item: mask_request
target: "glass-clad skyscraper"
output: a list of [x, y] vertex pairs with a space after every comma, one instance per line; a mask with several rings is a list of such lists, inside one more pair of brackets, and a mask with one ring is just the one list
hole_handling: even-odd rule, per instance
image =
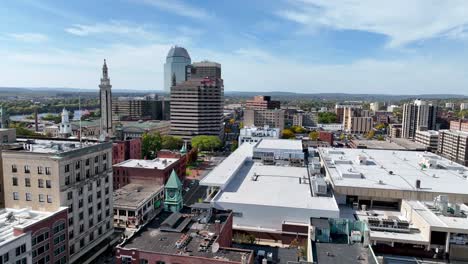
[[174, 73], [175, 75], [177, 84], [184, 82], [186, 79], [186, 66], [191, 65], [191, 59], [186, 49], [182, 47], [175, 46], [170, 49], [166, 58], [166, 62], [164, 65], [164, 90], [166, 93], [170, 93], [170, 89], [172, 84], [172, 77]]

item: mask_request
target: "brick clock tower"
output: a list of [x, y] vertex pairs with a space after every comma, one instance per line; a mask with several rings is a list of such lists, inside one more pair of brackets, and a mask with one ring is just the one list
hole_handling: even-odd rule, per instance
[[165, 211], [176, 212], [180, 211], [182, 209], [183, 205], [182, 188], [182, 184], [178, 176], [174, 170], [173, 170], [165, 186], [165, 194], [164, 209]]
[[102, 129], [101, 134], [105, 134], [105, 136], [112, 136], [112, 97], [110, 80], [108, 76], [108, 70], [106, 60], [104, 60], [104, 64], [102, 70], [102, 75], [101, 82], [99, 86], [100, 90], [100, 101], [101, 121], [101, 125]]

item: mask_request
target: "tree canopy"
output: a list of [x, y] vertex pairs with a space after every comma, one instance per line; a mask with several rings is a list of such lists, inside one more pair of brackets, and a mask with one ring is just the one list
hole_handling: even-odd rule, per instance
[[162, 147], [162, 138], [160, 134], [160, 133], [155, 132], [157, 133], [144, 133], [142, 136], [142, 156], [147, 159], [153, 159], [155, 158], [157, 153]]
[[337, 121], [337, 117], [335, 113], [329, 112], [322, 112], [318, 113], [318, 123], [328, 124], [329, 123], [335, 123]]
[[290, 128], [294, 133], [301, 134], [306, 133], [307, 131], [306, 129], [300, 126], [291, 126]]
[[290, 139], [295, 137], [295, 134], [293, 130], [289, 129], [283, 129], [282, 134], [282, 138], [286, 139]]
[[167, 135], [163, 135], [165, 136], [162, 136], [162, 148], [165, 149], [173, 150], [177, 150], [181, 149], [184, 143], [184, 141], [179, 137]]
[[317, 131], [313, 131], [309, 133], [309, 139], [314, 140], [314, 141], [318, 140], [319, 136], [319, 132]]
[[215, 136], [203, 135], [199, 135], [201, 136], [196, 136], [192, 138], [191, 143], [192, 146], [202, 151], [213, 151], [216, 149], [220, 148], [222, 145], [222, 143], [219, 137]]

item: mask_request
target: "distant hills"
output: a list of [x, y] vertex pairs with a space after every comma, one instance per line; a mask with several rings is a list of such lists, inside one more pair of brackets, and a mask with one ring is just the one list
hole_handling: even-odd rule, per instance
[[[225, 95], [228, 97], [233, 97], [248, 98], [257, 95], [262, 95], [271, 96], [277, 99], [281, 99], [285, 100], [290, 99], [296, 100], [301, 99], [309, 100], [313, 99], [317, 100], [327, 100], [346, 101], [361, 100], [370, 101], [374, 100], [379, 101], [396, 101], [415, 98], [439, 100], [448, 99], [467, 99], [468, 96], [456, 94], [430, 94], [400, 95], [378, 94], [359, 94], [337, 93], [305, 93], [283, 92], [276, 91], [270, 92], [254, 92], [232, 91], [225, 91]], [[90, 96], [98, 93], [98, 88], [89, 89], [85, 88], [64, 88], [56, 87], [52, 88], [46, 87], [29, 88], [15, 87], [0, 87], [0, 96], [49, 96], [66, 95], [71, 96], [76, 93], [86, 94]], [[117, 96], [151, 94], [149, 93], [163, 94], [163, 91], [159, 90], [131, 89], [113, 89], [113, 94]]]

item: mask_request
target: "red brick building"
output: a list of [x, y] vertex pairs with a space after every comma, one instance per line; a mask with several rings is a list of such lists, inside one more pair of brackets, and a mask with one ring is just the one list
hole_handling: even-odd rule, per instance
[[[192, 208], [192, 212], [180, 213], [162, 213], [156, 218], [118, 247], [116, 251], [116, 264], [162, 263], [169, 264], [236, 264], [244, 263], [249, 264], [254, 264], [254, 256], [251, 250], [232, 248], [232, 212], [221, 211], [211, 208], [209, 204], [200, 204], [204, 206], [197, 208]], [[199, 223], [198, 219], [206, 219], [206, 222]]]
[[113, 164], [121, 163], [122, 162], [129, 159], [141, 159], [141, 138], [133, 138], [135, 139], [130, 139], [122, 141], [114, 141], [113, 144], [113, 154], [112, 156], [113, 160]]
[[122, 187], [129, 183], [145, 184], [146, 181], [152, 184], [164, 185], [168, 179], [172, 171], [174, 169], [182, 182], [185, 178], [187, 160], [186, 155], [181, 155], [181, 158], [165, 158], [159, 157], [152, 160], [132, 159], [113, 165], [113, 180], [114, 190]]
[[12, 231], [14, 237], [20, 237], [26, 234], [31, 234], [31, 249], [32, 263], [69, 263], [68, 238], [68, 217], [67, 208], [62, 208], [59, 210], [53, 213], [32, 211], [26, 209], [16, 210], [7, 209], [6, 213], [11, 214], [10, 219], [23, 219], [21, 224], [14, 226]]
[[332, 146], [334, 141], [334, 134], [331, 132], [323, 131], [319, 131], [319, 135], [318, 139], [321, 141], [322, 141], [329, 143], [331, 147]]

